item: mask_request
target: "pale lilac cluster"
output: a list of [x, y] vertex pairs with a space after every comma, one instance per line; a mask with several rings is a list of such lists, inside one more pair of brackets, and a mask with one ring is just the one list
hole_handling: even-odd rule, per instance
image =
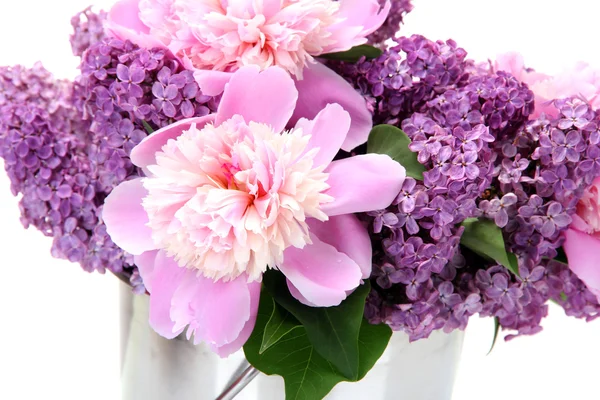
[[493, 145], [496, 156], [493, 189], [497, 194], [478, 202], [481, 217], [493, 220], [503, 231], [507, 249], [517, 256], [519, 263], [518, 276], [510, 273], [502, 266], [493, 266], [483, 269], [468, 262], [461, 280], [465, 291], [478, 291], [482, 299], [481, 315], [495, 317], [502, 328], [516, 331], [516, 335], [507, 335], [507, 339], [523, 334], [534, 334], [541, 330], [541, 320], [548, 314], [547, 301], [551, 300], [562, 305], [568, 315], [591, 320], [599, 316], [600, 308], [597, 299], [570, 270], [567, 265], [553, 259], [564, 259], [559, 250], [562, 243], [560, 233], [570, 225], [575, 205], [590, 182], [600, 174], [600, 164], [596, 165], [600, 152], [597, 147], [600, 140], [598, 129], [600, 118], [588, 105], [578, 99], [565, 99], [555, 102], [559, 117], [550, 120], [545, 117], [522, 124], [515, 132], [499, 134]]
[[[130, 43], [106, 37], [88, 48], [82, 56], [81, 75], [78, 79], [76, 107], [90, 124], [87, 140], [87, 154], [95, 176], [97, 189], [106, 194], [123, 181], [139, 175], [140, 171], [132, 165], [129, 156], [132, 149], [151, 131], [161, 128], [181, 119], [205, 115], [216, 109], [218, 99], [202, 95], [190, 71], [185, 70], [172, 55], [161, 49], [141, 49]], [[134, 268], [130, 271], [130, 283], [141, 292], [143, 286], [138, 271]], [[101, 224], [102, 235], [109, 240], [103, 224]], [[130, 265], [129, 259], [122, 259], [124, 267]]]
[[78, 107], [85, 117], [91, 121], [90, 134], [90, 158], [98, 175], [100, 188], [108, 193], [118, 184], [129, 177], [138, 173], [129, 159], [130, 150], [147, 135], [149, 130], [154, 130], [168, 125], [178, 120], [195, 116], [203, 116], [216, 109], [216, 99], [202, 94], [193, 78], [192, 72], [183, 69], [182, 65], [164, 50], [157, 49], [153, 50], [141, 49], [130, 43], [111, 38], [106, 38], [92, 46], [83, 54], [81, 66], [81, 75], [78, 81], [80, 86]]
[[53, 237], [52, 252], [53, 256], [80, 263], [85, 270], [104, 272], [105, 268], [117, 273], [123, 273], [123, 265], [129, 265], [132, 260], [110, 241], [99, 219], [101, 203], [106, 194], [98, 190], [93, 173], [93, 165], [87, 155], [87, 132], [89, 125], [73, 105], [73, 85], [56, 79], [38, 63], [31, 69], [20, 67], [0, 68], [0, 155], [4, 160], [5, 168], [11, 181], [12, 193], [20, 196], [21, 221], [25, 227], [34, 226], [47, 236]]
[[[382, 46], [386, 46], [384, 42], [395, 37], [399, 30], [405, 16], [413, 9], [412, 0], [391, 0], [391, 7], [387, 18], [380, 28], [367, 37], [369, 43]], [[385, 4], [386, 0], [379, 0], [381, 7]]]
[[[518, 287], [523, 292], [521, 297], [515, 297], [520, 315], [511, 319], [500, 318], [501, 325], [521, 332], [531, 326], [531, 319], [535, 317], [539, 320], [543, 315], [534, 313], [536, 308], [542, 308], [547, 299], [551, 299], [561, 304], [569, 315], [590, 320], [599, 316], [600, 308], [596, 298], [568, 268], [566, 264], [549, 260], [560, 256], [561, 234], [569, 225], [576, 206], [586, 187], [600, 174], [600, 116], [587, 104], [576, 97], [554, 101], [558, 116], [550, 120], [544, 116], [521, 127], [515, 134], [501, 138], [495, 145], [498, 154], [495, 184], [502, 195], [497, 198], [479, 203], [479, 207], [486, 216], [494, 219], [497, 225], [503, 228], [507, 245], [520, 258], [520, 278], [513, 279], [512, 287]], [[534, 286], [527, 289], [523, 286], [526, 279]]]
[[103, 14], [94, 14], [88, 9], [73, 18], [74, 34], [71, 38], [74, 53], [81, 56], [81, 75], [74, 84], [54, 80], [50, 73], [37, 64], [32, 70], [20, 67], [0, 69], [0, 156], [4, 159], [14, 195], [21, 194], [20, 207], [24, 226], [32, 225], [53, 238], [52, 255], [79, 263], [87, 271], [111, 271], [130, 283], [138, 293], [145, 290], [131, 257], [112, 242], [101, 219], [101, 208], [105, 198], [115, 186], [140, 173], [129, 161], [129, 153], [149, 132], [183, 118], [205, 115], [216, 109], [218, 99], [202, 95], [190, 72], [184, 70], [181, 64], [163, 50], [142, 50], [130, 43], [102, 37]]
[[467, 52], [451, 40], [433, 42], [419, 35], [397, 39], [397, 44], [384, 51], [380, 57], [370, 60], [362, 60], [357, 63], [331, 62], [330, 66], [355, 86], [365, 97], [374, 117], [374, 123], [385, 123], [398, 124], [415, 112], [427, 112], [428, 102], [451, 89], [464, 86], [469, 77], [468, 70], [473, 67], [473, 62], [466, 59]]
[[71, 24], [73, 28], [73, 32], [70, 39], [73, 54], [80, 57], [88, 48], [102, 40], [104, 37], [104, 28], [103, 24], [107, 16], [106, 12], [101, 11], [97, 13], [92, 12], [91, 7], [89, 7], [72, 17]]
[[[408, 333], [413, 340], [425, 337], [433, 330], [463, 328], [474, 313], [497, 318], [502, 326], [519, 334], [532, 334], [541, 330], [540, 321], [547, 313], [547, 300], [552, 299], [562, 304], [569, 315], [592, 318], [598, 313], [596, 299], [563, 263], [549, 260], [557, 255], [559, 232], [568, 224], [580, 191], [598, 172], [595, 159], [600, 158], [596, 120], [588, 108], [557, 103], [562, 115], [557, 121], [526, 122], [534, 107], [532, 92], [510, 75], [477, 65], [466, 59], [466, 53], [453, 42], [432, 42], [420, 36], [399, 39], [397, 44], [375, 60], [364, 60], [356, 64], [332, 63], [368, 100], [376, 122], [399, 125], [413, 141], [410, 146], [426, 169], [423, 182], [408, 179], [395, 205], [364, 217], [373, 224], [373, 242], [381, 244], [375, 248], [373, 288], [365, 313], [372, 323], [384, 322]], [[472, 216], [492, 219], [503, 229], [508, 246], [519, 258], [519, 277], [459, 245], [461, 233], [458, 223]], [[440, 246], [440, 242], [450, 243], [450, 247]]]

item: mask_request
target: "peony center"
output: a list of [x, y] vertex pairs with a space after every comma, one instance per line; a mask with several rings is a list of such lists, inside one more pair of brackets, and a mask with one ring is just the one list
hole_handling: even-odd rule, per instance
[[280, 133], [273, 131], [268, 125], [253, 123], [246, 124], [242, 118], [237, 116], [216, 127], [210, 124], [199, 130], [193, 127], [174, 140], [169, 141], [156, 156], [156, 164], [148, 167], [151, 175], [143, 180], [148, 193], [143, 204], [148, 214], [154, 241], [183, 267], [196, 269], [208, 278], [231, 280], [245, 273], [252, 280], [258, 280], [268, 266], [275, 267], [283, 260], [283, 251], [290, 246], [301, 248], [310, 242], [306, 218], [328, 219], [319, 207], [333, 199], [324, 193], [329, 187], [326, 182], [328, 177], [321, 166], [314, 166], [313, 160], [318, 151], [307, 147], [310, 137], [297, 130]]

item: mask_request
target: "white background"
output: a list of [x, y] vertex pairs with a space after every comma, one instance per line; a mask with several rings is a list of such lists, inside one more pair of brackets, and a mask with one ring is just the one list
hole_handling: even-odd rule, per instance
[[[11, 196], [6, 175], [0, 172], [0, 342], [0, 399], [27, 399], [48, 398], [100, 400], [119, 399], [119, 347], [118, 284], [113, 276], [85, 273], [76, 265], [52, 259], [49, 253], [50, 240], [33, 229], [26, 231], [20, 226], [16, 199]], [[598, 14], [591, 0], [505, 0], [501, 1], [463, 0], [414, 0], [415, 9], [406, 19], [404, 34], [420, 33], [431, 39], [453, 38], [477, 60], [493, 59], [498, 52], [517, 50], [524, 54], [527, 64], [543, 72], [554, 73], [580, 59], [600, 67]], [[493, 325], [490, 320], [473, 319], [467, 331], [464, 353], [456, 384], [454, 400], [598, 399], [598, 361], [600, 357], [600, 322], [589, 323], [569, 318], [557, 307], [550, 307], [550, 317], [544, 321], [545, 330], [536, 336], [519, 338], [508, 343], [500, 342], [491, 355], [486, 356], [492, 339]], [[78, 61], [71, 55], [68, 39], [71, 15], [89, 5], [92, 0], [0, 0], [0, 65], [23, 64], [30, 67], [37, 59], [59, 77], [74, 78]], [[97, 0], [95, 5], [108, 9], [113, 0]]]

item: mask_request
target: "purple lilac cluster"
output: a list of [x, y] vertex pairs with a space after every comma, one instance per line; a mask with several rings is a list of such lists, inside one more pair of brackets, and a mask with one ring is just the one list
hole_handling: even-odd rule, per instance
[[10, 179], [13, 194], [20, 195], [21, 221], [25, 227], [34, 226], [46, 235], [53, 237], [52, 254], [57, 257], [80, 263], [86, 271], [102, 271], [107, 268], [119, 273], [126, 258], [108, 239], [99, 221], [98, 210], [102, 196], [94, 182], [92, 164], [87, 156], [86, 133], [89, 127], [73, 104], [73, 85], [66, 82], [57, 81], [38, 63], [31, 69], [20, 67], [0, 68], [0, 155], [4, 160], [6, 170]]
[[[472, 124], [452, 127], [439, 125], [425, 114], [416, 113], [403, 123], [404, 130], [412, 140], [410, 149], [418, 153], [418, 161], [427, 167], [422, 183], [407, 177], [398, 198], [388, 209], [367, 213], [373, 220], [374, 243], [382, 243], [374, 258], [375, 297], [381, 299], [380, 313], [368, 314], [370, 319], [381, 319], [396, 329], [405, 329], [414, 340], [428, 336], [432, 330], [443, 328], [450, 330], [466, 326], [467, 318], [476, 310], [456, 293], [451, 282], [457, 275], [457, 268], [461, 266], [461, 260], [456, 257], [463, 229], [459, 224], [466, 219], [477, 216], [476, 198], [490, 185], [493, 171], [492, 154], [489, 144], [494, 139], [488, 128], [480, 122]], [[389, 308], [385, 304], [399, 305]]]
[[[399, 30], [405, 16], [407, 14], [413, 9], [412, 0], [391, 0], [391, 7], [387, 18], [381, 27], [367, 37], [369, 43], [381, 46], [385, 46], [384, 42], [395, 37]], [[379, 0], [380, 5], [383, 7], [387, 0]]]
[[[202, 94], [190, 71], [185, 70], [179, 61], [163, 49], [142, 49], [129, 42], [110, 38], [77, 39], [75, 34], [73, 42], [92, 43], [81, 56], [81, 74], [77, 81], [75, 107], [89, 124], [87, 139], [87, 156], [91, 164], [97, 190], [103, 194], [102, 201], [121, 182], [140, 175], [141, 171], [132, 164], [129, 157], [131, 151], [148, 133], [185, 118], [203, 116], [217, 109], [218, 99]], [[139, 292], [144, 290], [140, 276], [125, 253], [118, 261], [127, 269], [127, 276], [134, 289]], [[108, 244], [114, 251], [122, 251], [114, 245], [105, 231], [104, 224], [100, 220], [99, 225], [103, 242]], [[101, 17], [87, 16], [88, 22], [100, 23]], [[79, 30], [90, 37], [90, 29]]]
[[139, 173], [128, 158], [132, 148], [146, 136], [149, 130], [155, 130], [185, 118], [206, 115], [216, 109], [218, 99], [203, 95], [193, 77], [192, 72], [187, 70], [165, 50], [156, 49], [152, 50], [142, 49], [129, 42], [106, 38], [89, 48], [82, 57], [81, 75], [78, 80], [80, 100], [76, 105], [85, 118], [91, 121], [89, 138], [90, 152], [89, 157], [94, 165], [101, 189], [108, 193], [121, 182]]
[[85, 51], [93, 45], [101, 41], [104, 37], [104, 26], [103, 24], [107, 16], [106, 12], [101, 11], [98, 13], [94, 13], [89, 7], [72, 17], [71, 22], [73, 32], [70, 38], [72, 51], [74, 55], [81, 57]]
[[0, 156], [4, 159], [14, 195], [21, 194], [20, 207], [24, 226], [32, 225], [53, 238], [52, 256], [80, 263], [85, 270], [102, 272], [106, 269], [128, 280], [138, 293], [145, 290], [133, 262], [133, 258], [112, 242], [101, 219], [103, 201], [113, 188], [123, 181], [139, 175], [140, 171], [130, 163], [129, 156], [132, 148], [144, 138], [149, 130], [155, 130], [187, 117], [206, 115], [216, 109], [218, 99], [202, 95], [190, 72], [184, 70], [180, 63], [164, 51], [141, 49], [128, 42], [103, 37], [100, 29], [103, 17], [87, 10], [73, 18], [75, 32], [71, 39], [74, 54], [81, 55], [81, 75], [74, 84], [54, 80], [51, 74], [38, 65], [31, 69], [19, 67], [0, 69]]
[[[596, 115], [585, 105], [556, 102], [562, 116], [554, 122], [543, 120], [527, 122], [534, 108], [532, 92], [508, 73], [494, 71], [484, 65], [475, 65], [453, 41], [433, 42], [417, 35], [401, 39], [376, 60], [363, 60], [356, 64], [331, 63], [366, 99], [377, 122], [400, 126], [412, 140], [410, 148], [426, 168], [422, 182], [409, 177], [395, 203], [387, 209], [364, 215], [372, 227], [373, 242], [377, 244], [374, 258], [373, 289], [365, 313], [372, 323], [384, 322], [409, 334], [412, 340], [428, 336], [433, 329], [465, 328], [469, 316], [476, 313], [497, 318], [503, 328], [515, 330], [519, 334], [532, 334], [541, 330], [540, 321], [547, 313], [547, 301], [551, 299], [563, 305], [568, 314], [590, 319], [596, 317], [598, 305], [595, 298], [564, 264], [553, 260], [560, 245], [560, 231], [566, 227], [583, 188], [599, 173], [595, 162], [599, 157]], [[508, 249], [519, 257], [519, 277], [459, 245], [462, 220], [473, 216], [492, 219], [503, 231]]]
[[568, 315], [591, 320], [600, 315], [600, 306], [596, 298], [565, 264], [552, 260], [559, 256], [562, 243], [561, 232], [567, 228], [586, 187], [600, 174], [600, 115], [581, 99], [569, 98], [555, 101], [556, 117], [549, 119], [543, 116], [524, 125], [514, 134], [501, 137], [495, 144], [497, 155], [495, 184], [501, 194], [496, 199], [480, 201], [479, 206], [482, 213], [502, 227], [509, 250], [518, 255], [520, 260], [519, 277], [509, 283], [518, 312], [510, 315], [499, 315], [495, 310], [499, 305], [491, 306], [487, 313], [499, 316], [502, 326], [515, 329], [524, 334], [531, 325], [531, 319], [540, 319], [544, 314], [535, 310], [544, 310], [543, 304], [550, 299], [562, 305]]
[[380, 57], [370, 60], [363, 59], [357, 63], [330, 62], [330, 67], [343, 76], [364, 96], [373, 115], [375, 124], [382, 123], [399, 124], [415, 112], [425, 112], [428, 108], [428, 102], [449, 90], [464, 86], [469, 77], [468, 71], [473, 68], [473, 62], [466, 59], [467, 53], [452, 40], [433, 42], [419, 35], [414, 35], [409, 38], [404, 37], [397, 39], [397, 44], [384, 51]]

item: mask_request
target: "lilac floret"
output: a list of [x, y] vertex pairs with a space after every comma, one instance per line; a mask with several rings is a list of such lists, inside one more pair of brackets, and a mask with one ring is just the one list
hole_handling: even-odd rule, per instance
[[[147, 136], [149, 126], [154, 130], [184, 118], [205, 115], [216, 109], [219, 99], [202, 95], [190, 71], [185, 71], [180, 63], [163, 50], [140, 49], [131, 43], [105, 37], [103, 26], [105, 13], [95, 14], [88, 9], [73, 18], [74, 33], [71, 38], [74, 54], [81, 56], [80, 77], [73, 83], [55, 80], [39, 63], [29, 70], [20, 66], [0, 69], [0, 152], [15, 195], [20, 195], [21, 221], [25, 227], [34, 226], [53, 239], [51, 255], [78, 263], [87, 271], [111, 271], [129, 282], [138, 294], [146, 291], [131, 256], [111, 242], [101, 218], [103, 201], [114, 187], [124, 181], [139, 176], [140, 172], [129, 160], [130, 151]], [[153, 94], [153, 85], [162, 88], [155, 90], [160, 96]]]

